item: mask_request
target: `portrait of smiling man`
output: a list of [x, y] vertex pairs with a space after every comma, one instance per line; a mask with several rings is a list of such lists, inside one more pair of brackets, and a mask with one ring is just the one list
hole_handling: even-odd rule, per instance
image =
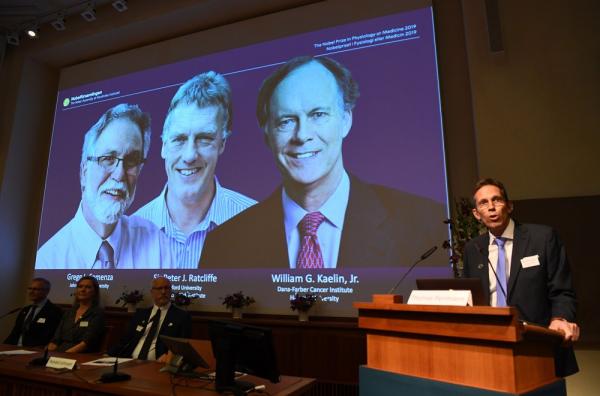
[[[348, 69], [335, 60], [325, 57], [315, 58], [304, 56], [290, 60], [269, 76], [260, 87], [257, 103], [257, 119], [283, 180], [283, 185], [268, 198], [223, 225], [208, 237], [205, 252], [200, 262], [200, 267], [273, 267], [297, 269], [308, 269], [407, 265], [436, 243], [445, 215], [443, 205], [426, 198], [363, 182], [345, 170], [343, 158], [343, 144], [348, 137], [353, 123], [353, 111], [359, 96], [358, 85]], [[236, 249], [228, 248], [232, 240], [236, 241]]]
[[133, 201], [139, 176], [150, 146], [150, 117], [136, 105], [120, 104], [105, 112], [85, 135], [80, 166], [80, 180], [82, 199], [74, 218], [46, 242], [37, 252], [36, 269], [113, 269], [158, 268], [170, 265], [170, 250], [165, 238], [151, 222], [137, 217], [129, 217], [124, 214]]
[[197, 268], [207, 234], [218, 226], [255, 203], [253, 199], [221, 186], [215, 174], [218, 159], [225, 149], [226, 141], [232, 130], [232, 115], [231, 90], [229, 84], [223, 76], [213, 71], [209, 71], [191, 78], [179, 88], [172, 99], [163, 127], [161, 156], [164, 160], [167, 177], [167, 183], [160, 195], [137, 211], [136, 215], [149, 220], [158, 226], [168, 239], [173, 256], [172, 268]]

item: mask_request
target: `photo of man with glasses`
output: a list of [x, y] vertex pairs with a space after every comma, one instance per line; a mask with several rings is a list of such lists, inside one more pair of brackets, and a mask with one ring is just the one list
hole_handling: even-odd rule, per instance
[[138, 217], [129, 217], [124, 214], [134, 200], [137, 181], [149, 150], [151, 133], [150, 128], [150, 117], [136, 105], [120, 104], [105, 112], [95, 124], [85, 133], [80, 168], [81, 202], [74, 217], [38, 250], [35, 269], [119, 269], [158, 268], [170, 266], [170, 251], [162, 233], [150, 222]]

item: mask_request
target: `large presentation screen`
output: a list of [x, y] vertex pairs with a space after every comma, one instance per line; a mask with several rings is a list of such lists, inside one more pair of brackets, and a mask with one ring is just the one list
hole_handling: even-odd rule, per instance
[[[162, 275], [172, 280], [174, 291], [195, 297], [193, 310], [223, 311], [222, 297], [240, 291], [256, 300], [251, 312], [291, 314], [289, 300], [297, 293], [317, 294], [319, 300], [314, 315], [355, 316], [352, 301], [369, 300], [373, 293], [386, 293], [417, 259], [448, 238], [446, 170], [432, 9], [428, 7], [332, 27], [199, 57], [59, 91], [44, 195], [35, 272], [53, 281], [52, 299], [70, 303], [72, 290], [80, 276], [92, 274], [101, 282], [104, 304], [111, 305], [124, 288], [149, 291], [151, 280]], [[447, 252], [440, 248], [421, 263], [399, 288], [405, 294], [414, 287], [415, 277], [450, 277]]]

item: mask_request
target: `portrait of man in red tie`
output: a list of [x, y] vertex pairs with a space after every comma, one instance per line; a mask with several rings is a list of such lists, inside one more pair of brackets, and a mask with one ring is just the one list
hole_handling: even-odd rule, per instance
[[[345, 169], [343, 158], [343, 143], [350, 133], [353, 123], [353, 110], [359, 96], [359, 88], [350, 71], [339, 62], [330, 58], [302, 56], [291, 59], [266, 78], [259, 91], [256, 111], [258, 122], [264, 133], [264, 140], [271, 152], [282, 178], [282, 185], [263, 201], [239, 214], [208, 235], [199, 268], [267, 268], [320, 269], [348, 267], [392, 266], [410, 262], [437, 241], [445, 216], [444, 205], [429, 199], [378, 185], [366, 184]], [[377, 131], [369, 131], [376, 140]], [[231, 248], [231, 241], [235, 241], [235, 249]]]

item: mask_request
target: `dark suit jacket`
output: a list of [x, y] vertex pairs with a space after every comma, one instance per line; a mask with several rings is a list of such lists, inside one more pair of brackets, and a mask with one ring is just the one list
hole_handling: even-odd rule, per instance
[[86, 342], [86, 348], [84, 352], [97, 352], [99, 349], [105, 334], [105, 321], [103, 308], [97, 305], [91, 306], [80, 318], [76, 320], [76, 315], [79, 304], [75, 304], [68, 310], [64, 313], [62, 318], [51, 341], [57, 345], [57, 352], [63, 352], [82, 342]]
[[[510, 274], [507, 287], [508, 297], [507, 304], [517, 308], [523, 320], [548, 327], [552, 317], [562, 317], [571, 322], [575, 322], [576, 306], [576, 296], [572, 286], [570, 269], [564, 246], [555, 231], [548, 226], [516, 223], [515, 226]], [[468, 242], [465, 248], [464, 267], [465, 277], [477, 277], [482, 280], [484, 291], [489, 298], [489, 273], [488, 256], [489, 234], [487, 233]], [[557, 375], [565, 376], [579, 371], [571, 348], [560, 348], [556, 361]], [[521, 267], [521, 258], [538, 255], [540, 265], [526, 268]]]
[[[445, 239], [443, 220], [447, 217], [443, 205], [428, 199], [381, 186], [365, 184], [354, 177], [350, 177], [350, 193], [344, 221], [337, 266], [339, 268], [350, 267], [393, 266], [410, 264], [429, 248]], [[208, 234], [200, 261], [199, 268], [289, 268], [289, 263], [280, 188], [265, 200], [245, 210]]]
[[[109, 348], [108, 353], [111, 356], [130, 357], [144, 333], [147, 324], [150, 319], [152, 307], [144, 309], [137, 309], [130, 322], [126, 333], [121, 339], [118, 344]], [[164, 335], [172, 337], [187, 338], [191, 337], [191, 317], [189, 313], [171, 304], [168, 310], [165, 318], [159, 330], [158, 335]], [[167, 346], [158, 338], [156, 344], [156, 356], [157, 358], [167, 352]]]
[[[44, 306], [33, 319], [29, 327], [28, 331], [24, 332], [22, 342], [24, 346], [32, 347], [39, 346], [46, 346], [52, 338], [61, 319], [63, 312], [61, 308], [54, 305], [49, 299]], [[17, 345], [23, 327], [23, 323], [32, 305], [30, 305], [23, 308], [18, 315], [14, 326], [11, 332], [3, 343]]]

